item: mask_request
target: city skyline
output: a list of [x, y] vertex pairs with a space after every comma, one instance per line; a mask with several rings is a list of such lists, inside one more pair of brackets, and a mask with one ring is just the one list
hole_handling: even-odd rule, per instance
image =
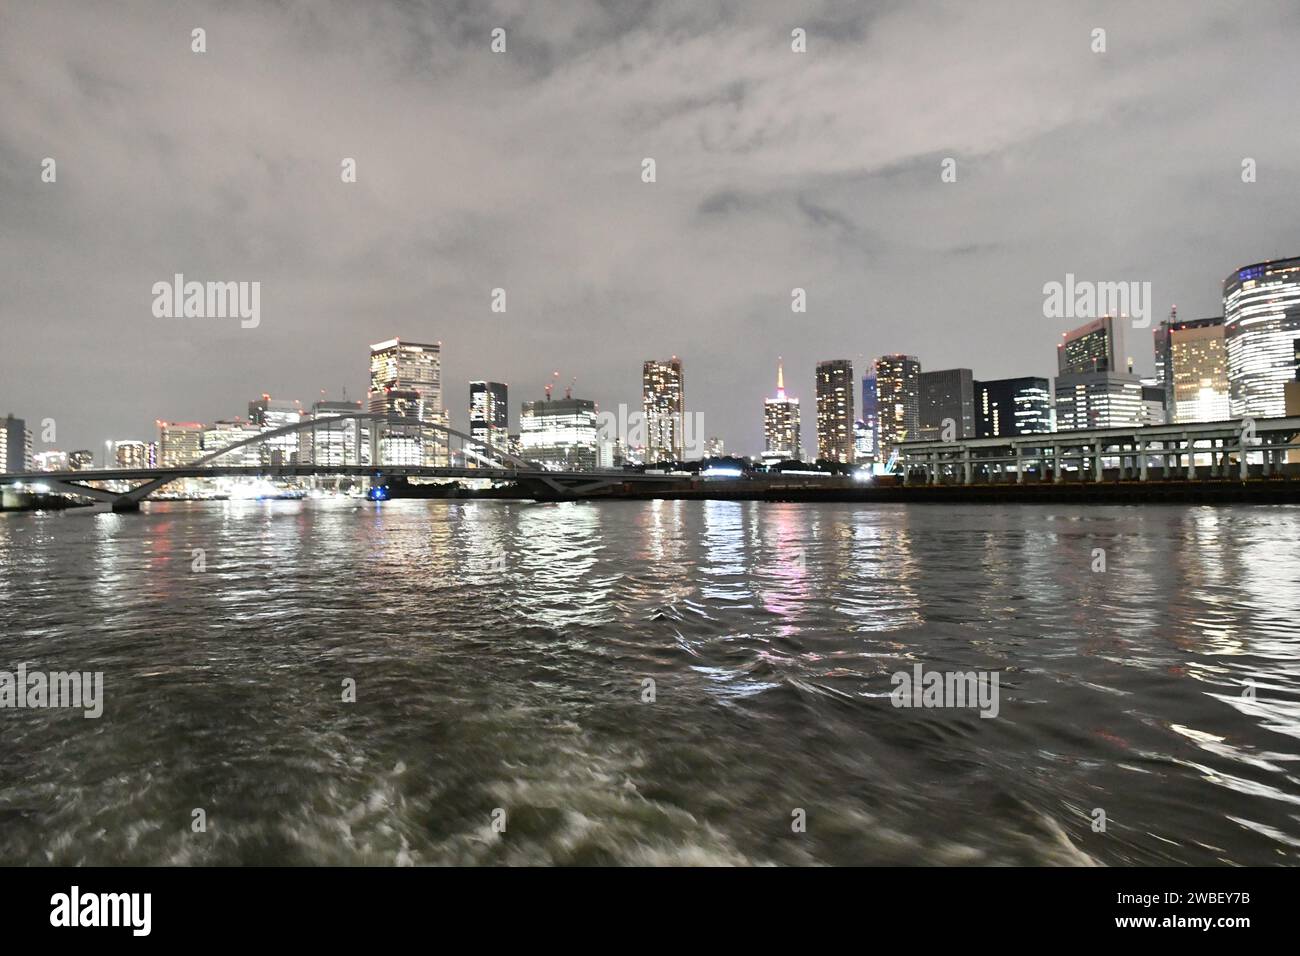
[[[9, 339], [0, 363], [6, 411], [60, 423], [59, 447], [93, 447], [106, 436], [142, 437], [153, 419], [214, 421], [255, 395], [361, 397], [367, 384], [349, 343], [397, 334], [446, 343], [445, 381], [509, 380], [520, 399], [537, 396], [554, 368], [605, 407], [639, 403], [635, 370], [650, 355], [680, 354], [694, 367], [690, 403], [734, 449], [762, 448], [760, 408], [777, 354], [785, 356], [790, 393], [812, 398], [815, 361], [833, 355], [851, 359], [857, 372], [886, 351], [920, 355], [929, 368], [969, 367], [987, 379], [1051, 373], [1041, 356], [1070, 324], [1041, 317], [1042, 284], [1067, 275], [1152, 282], [1156, 318], [1175, 302], [1188, 317], [1218, 312], [1219, 280], [1233, 265], [1292, 254], [1297, 159], [1283, 124], [1300, 18], [1291, 4], [1255, 6], [1264, 36], [1222, 9], [1106, 4], [1075, 12], [1009, 4], [994, 10], [770, 3], [745, 7], [661, 4], [627, 12], [577, 4], [555, 23], [540, 11], [320, 4], [300, 24], [272, 6], [215, 12], [180, 5], [160, 17], [52, 4], [15, 10], [0, 41], [0, 103], [8, 120], [0, 144], [6, 262], [0, 311]], [[153, 318], [150, 286], [180, 271], [197, 279], [262, 282], [261, 323]], [[132, 98], [131, 123], [115, 123], [98, 90]], [[494, 57], [487, 42], [498, 17], [510, 35], [510, 53]], [[191, 53], [188, 34], [202, 18], [207, 52]], [[30, 89], [57, 90], [60, 110], [48, 111]], [[1204, 63], [1232, 63], [1228, 81], [1212, 79]], [[807, 29], [807, 53], [791, 52], [790, 31]], [[339, 163], [356, 159], [356, 183], [340, 182]], [[58, 160], [57, 181], [41, 182], [43, 158]], [[1106, 27], [1107, 52], [1091, 50], [1091, 30]], [[643, 158], [657, 159], [656, 182], [641, 182]], [[466, 425], [460, 396], [446, 405], [456, 426]], [[1004, 51], [997, 72], [983, 68], [986, 49]], [[794, 288], [806, 291], [807, 312], [790, 312]], [[1242, 182], [1243, 158], [1258, 162], [1257, 181]], [[505, 313], [491, 311], [496, 288], [509, 294]], [[944, 158], [955, 159], [956, 181], [940, 180]], [[248, 116], [244, 102], [266, 102], [265, 115]], [[350, 59], [354, 36], [365, 35], [364, 55]]]
[[[1295, 414], [1300, 405], [1300, 351], [1300, 256], [1236, 266], [1224, 281], [1224, 316], [1179, 321], [1176, 306], [1152, 331], [1153, 377], [1134, 373], [1134, 345], [1144, 340], [1128, 327], [1137, 322], [1108, 313], [1065, 331], [1056, 346], [1057, 374], [1048, 389], [1052, 431], [1174, 421], [1215, 421], [1243, 415]], [[853, 411], [856, 369], [849, 358], [817, 361], [815, 457], [853, 464], [856, 446], [864, 440], [876, 451], [858, 462], [881, 461], [900, 440], [937, 440], [951, 416], [954, 440], [986, 432], [995, 420], [977, 410], [983, 386], [1040, 380], [1036, 376], [977, 380], [970, 368], [928, 369], [917, 357], [890, 353], [869, 362], [863, 381], [880, 382], [878, 397], [888, 413], [864, 434], [862, 417]], [[421, 344], [397, 335], [369, 346], [369, 410], [444, 425], [455, 424], [443, 402], [442, 341]], [[297, 399], [273, 399], [267, 392], [247, 404], [248, 415], [214, 420], [212, 426], [155, 419], [159, 439], [151, 443], [135, 437], [104, 440], [104, 466], [147, 465], [145, 445], [161, 458], [169, 431], [180, 423], [207, 436], [225, 427], [224, 440], [207, 451], [253, 432], [361, 406], [363, 402], [331, 401], [322, 389], [321, 398], [308, 409]], [[701, 413], [685, 409], [681, 359], [675, 355], [668, 361], [649, 359], [642, 363], [642, 409], [649, 428], [645, 461], [682, 460], [700, 455], [656, 453], [658, 432], [671, 444], [679, 443], [685, 415]], [[431, 433], [423, 438], [389, 438], [379, 460], [389, 464], [447, 464], [446, 435]], [[499, 391], [491, 414], [506, 438], [512, 435], [505, 383], [469, 380], [466, 431], [476, 431], [476, 391], [491, 386]], [[762, 415], [763, 443], [759, 450], [731, 452], [755, 460], [772, 457], [772, 398], [765, 398]], [[1185, 336], [1208, 327], [1217, 330], [1218, 360], [1207, 361], [1200, 347], [1189, 351]], [[28, 420], [9, 412], [25, 429], [29, 460], [87, 451], [34, 445]], [[1257, 407], [1227, 414], [1229, 390], [1248, 387], [1257, 390], [1271, 382], [1254, 402]], [[299, 439], [279, 439], [267, 462], [298, 459]], [[571, 394], [575, 376], [564, 395], [599, 410], [600, 401]], [[524, 415], [532, 415], [539, 401], [526, 399], [520, 403], [520, 432]], [[778, 399], [785, 403], [783, 359], [778, 356]], [[1225, 331], [1240, 324], [1235, 346], [1223, 347]], [[1175, 400], [1190, 387], [1194, 373], [1197, 402]], [[544, 401], [550, 402], [558, 369], [542, 388]], [[1238, 372], [1230, 372], [1228, 357], [1236, 347]], [[832, 438], [826, 435], [828, 413], [837, 420]], [[885, 393], [903, 397], [906, 404], [891, 404]], [[1244, 289], [1251, 306], [1238, 305]], [[1040, 415], [1026, 406], [1016, 414]], [[1217, 375], [1220, 395], [1209, 388]], [[827, 454], [827, 441], [841, 450]], [[603, 435], [602, 440], [622, 440], [621, 436]], [[835, 369], [834, 384], [825, 371]]]

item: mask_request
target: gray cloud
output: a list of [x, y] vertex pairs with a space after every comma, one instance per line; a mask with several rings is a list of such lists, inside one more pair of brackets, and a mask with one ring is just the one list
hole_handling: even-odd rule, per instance
[[[675, 353], [685, 359], [688, 404], [737, 451], [756, 451], [761, 441], [761, 398], [772, 390], [776, 355], [785, 355], [788, 385], [811, 406], [813, 362], [907, 350], [931, 368], [970, 364], [981, 377], [1051, 372], [1060, 326], [1042, 318], [1042, 284], [1071, 272], [1084, 277], [1151, 280], [1160, 310], [1177, 301], [1182, 315], [1217, 314], [1220, 279], [1236, 264], [1297, 253], [1296, 9], [1291, 3], [764, 3], [286, 2], [228, 3], [15, 3], [0, 11], [0, 411], [59, 421], [61, 448], [150, 435], [154, 418], [209, 419], [238, 413], [260, 392], [311, 401], [324, 389], [362, 394], [368, 343], [395, 335], [443, 340], [448, 407], [463, 425], [469, 378], [508, 380], [513, 404], [538, 395], [553, 369], [604, 406], [637, 403], [641, 360]], [[193, 277], [263, 282], [262, 325], [153, 319], [149, 286], [179, 271]], [[510, 31], [506, 56], [488, 52], [491, 27]], [[809, 313], [789, 313], [791, 287], [808, 289]], [[489, 312], [489, 291], [508, 288], [509, 313]], [[359, 183], [339, 182], [342, 157], [358, 159]], [[809, 53], [789, 52], [793, 27], [809, 30]], [[58, 159], [58, 184], [40, 183], [42, 157]], [[192, 27], [208, 30], [208, 54], [189, 52]], [[1089, 52], [1091, 28], [1107, 29], [1108, 53]], [[1259, 182], [1240, 183], [1244, 156], [1259, 161]], [[657, 159], [658, 183], [640, 183], [640, 160]], [[941, 184], [938, 162], [957, 159], [958, 182]], [[1149, 367], [1149, 344], [1139, 335], [1134, 357]]]

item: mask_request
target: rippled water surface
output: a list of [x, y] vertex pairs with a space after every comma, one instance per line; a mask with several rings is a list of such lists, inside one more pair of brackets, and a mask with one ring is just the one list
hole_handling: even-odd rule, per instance
[[[94, 721], [73, 710], [0, 710], [0, 862], [19, 863], [1215, 864], [1296, 864], [1300, 851], [1300, 508], [814, 505], [713, 502], [524, 503], [332, 501], [156, 504], [137, 516], [90, 512], [0, 515], [0, 669], [104, 671], [105, 714]], [[999, 673], [1000, 711], [894, 708], [891, 675], [920, 663], [926, 669]], [[207, 833], [191, 832], [194, 809], [206, 811]], [[341, 700], [346, 679], [356, 680], [356, 703]], [[806, 833], [791, 830], [797, 809], [806, 815]]]

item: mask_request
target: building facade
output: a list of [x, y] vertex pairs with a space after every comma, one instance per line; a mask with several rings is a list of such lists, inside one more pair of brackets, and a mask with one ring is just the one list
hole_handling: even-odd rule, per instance
[[875, 363], [875, 373], [877, 396], [878, 432], [879, 436], [878, 447], [881, 460], [886, 460], [897, 445], [905, 440], [918, 440], [920, 425], [919, 382], [922, 367], [915, 355], [891, 354], [879, 357]]
[[523, 402], [520, 423], [521, 458], [536, 462], [549, 471], [588, 471], [596, 469], [598, 452], [597, 410], [594, 401], [567, 397], [562, 399], [548, 399]]
[[166, 468], [182, 467], [192, 463], [202, 456], [204, 424], [195, 422], [167, 422], [157, 419], [159, 466]]
[[1228, 420], [1231, 415], [1224, 319], [1220, 316], [1180, 322], [1175, 317], [1162, 323], [1156, 334], [1157, 377], [1164, 390], [1167, 419], [1173, 423], [1210, 422]]
[[983, 438], [1048, 433], [1054, 430], [1053, 407], [1051, 385], [1048, 379], [1036, 377], [1021, 377], [1007, 379], [975, 382], [977, 429], [977, 437]]
[[855, 459], [855, 441], [854, 376], [851, 362], [847, 360], [826, 360], [818, 363], [816, 370], [817, 435], [818, 459], [851, 465]]
[[0, 421], [0, 473], [26, 472], [32, 470], [32, 439], [30, 430], [26, 426], [25, 421], [10, 414]]
[[[301, 423], [305, 415], [298, 401], [272, 399], [269, 395], [264, 394], [248, 404], [248, 419], [251, 424], [263, 432], [267, 432]], [[281, 465], [294, 464], [300, 462], [300, 433], [296, 431], [269, 438], [257, 446], [261, 463], [269, 465]]]
[[[508, 414], [508, 388], [506, 384], [479, 380], [470, 382], [469, 432], [474, 441], [472, 451], [492, 458], [494, 454], [487, 449], [506, 452], [509, 439]], [[472, 466], [478, 462], [472, 455], [466, 455], [466, 464]]]
[[441, 343], [414, 343], [395, 338], [371, 345], [368, 411], [389, 418], [408, 418], [414, 422], [386, 425], [379, 443], [381, 455], [397, 455], [397, 460], [381, 457], [380, 464], [422, 464], [432, 466], [445, 466], [449, 461], [449, 446], [445, 433], [436, 428], [420, 427], [426, 425], [446, 427], [450, 422], [444, 408], [441, 384]]
[[645, 460], [647, 464], [683, 460], [685, 453], [684, 430], [684, 393], [681, 361], [675, 356], [665, 362], [650, 360], [643, 363], [643, 410], [646, 426], [646, 449]]
[[371, 431], [367, 422], [342, 416], [356, 415], [362, 411], [362, 403], [358, 401], [336, 401], [323, 399], [314, 403], [308, 416], [312, 426], [301, 432], [300, 451], [301, 460], [314, 465], [335, 466], [363, 465], [372, 463]]
[[1225, 279], [1223, 291], [1225, 340], [1229, 390], [1229, 413], [1232, 418], [1283, 416], [1286, 408], [1285, 387], [1287, 382], [1295, 380], [1297, 369], [1297, 341], [1300, 337], [1300, 257], [1252, 264], [1236, 270]]
[[1113, 317], [1105, 316], [1063, 334], [1063, 340], [1058, 346], [1058, 374], [1054, 382], [1056, 426], [1059, 431], [1137, 426], [1143, 423], [1146, 412], [1140, 378], [1128, 371], [1122, 371], [1119, 358], [1121, 352]]
[[919, 437], [924, 440], [939, 440], [944, 434], [945, 422], [952, 421], [951, 439], [958, 440], [976, 437], [976, 417], [973, 372], [968, 368], [953, 369], [921, 372], [918, 381], [919, 407]]

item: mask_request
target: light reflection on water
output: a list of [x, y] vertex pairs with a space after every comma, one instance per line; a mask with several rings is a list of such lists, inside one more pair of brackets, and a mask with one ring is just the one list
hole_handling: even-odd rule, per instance
[[[63, 711], [3, 710], [0, 853], [7, 862], [110, 863], [724, 862], [729, 863], [1295, 863], [1300, 849], [1300, 580], [1300, 509], [1285, 507], [921, 507], [672, 501], [544, 504], [455, 500], [372, 503], [328, 500], [149, 505], [140, 516], [87, 512], [0, 515], [0, 665], [105, 671], [106, 716], [93, 722]], [[1000, 718], [890, 707], [891, 674], [919, 663], [933, 670], [996, 670], [1003, 676]], [[207, 807], [217, 838], [197, 841], [186, 828], [191, 807]], [[494, 806], [510, 808], [508, 838], [493, 837], [487, 823]], [[809, 832], [790, 833], [791, 808], [808, 809]], [[357, 703], [340, 702], [343, 679], [357, 680]], [[1109, 832], [1092, 833], [1090, 812], [1102, 807]], [[1106, 572], [1092, 572], [1095, 548], [1106, 550]], [[655, 703], [641, 702], [646, 679], [655, 681]], [[203, 548], [206, 571], [193, 571], [193, 549]]]

